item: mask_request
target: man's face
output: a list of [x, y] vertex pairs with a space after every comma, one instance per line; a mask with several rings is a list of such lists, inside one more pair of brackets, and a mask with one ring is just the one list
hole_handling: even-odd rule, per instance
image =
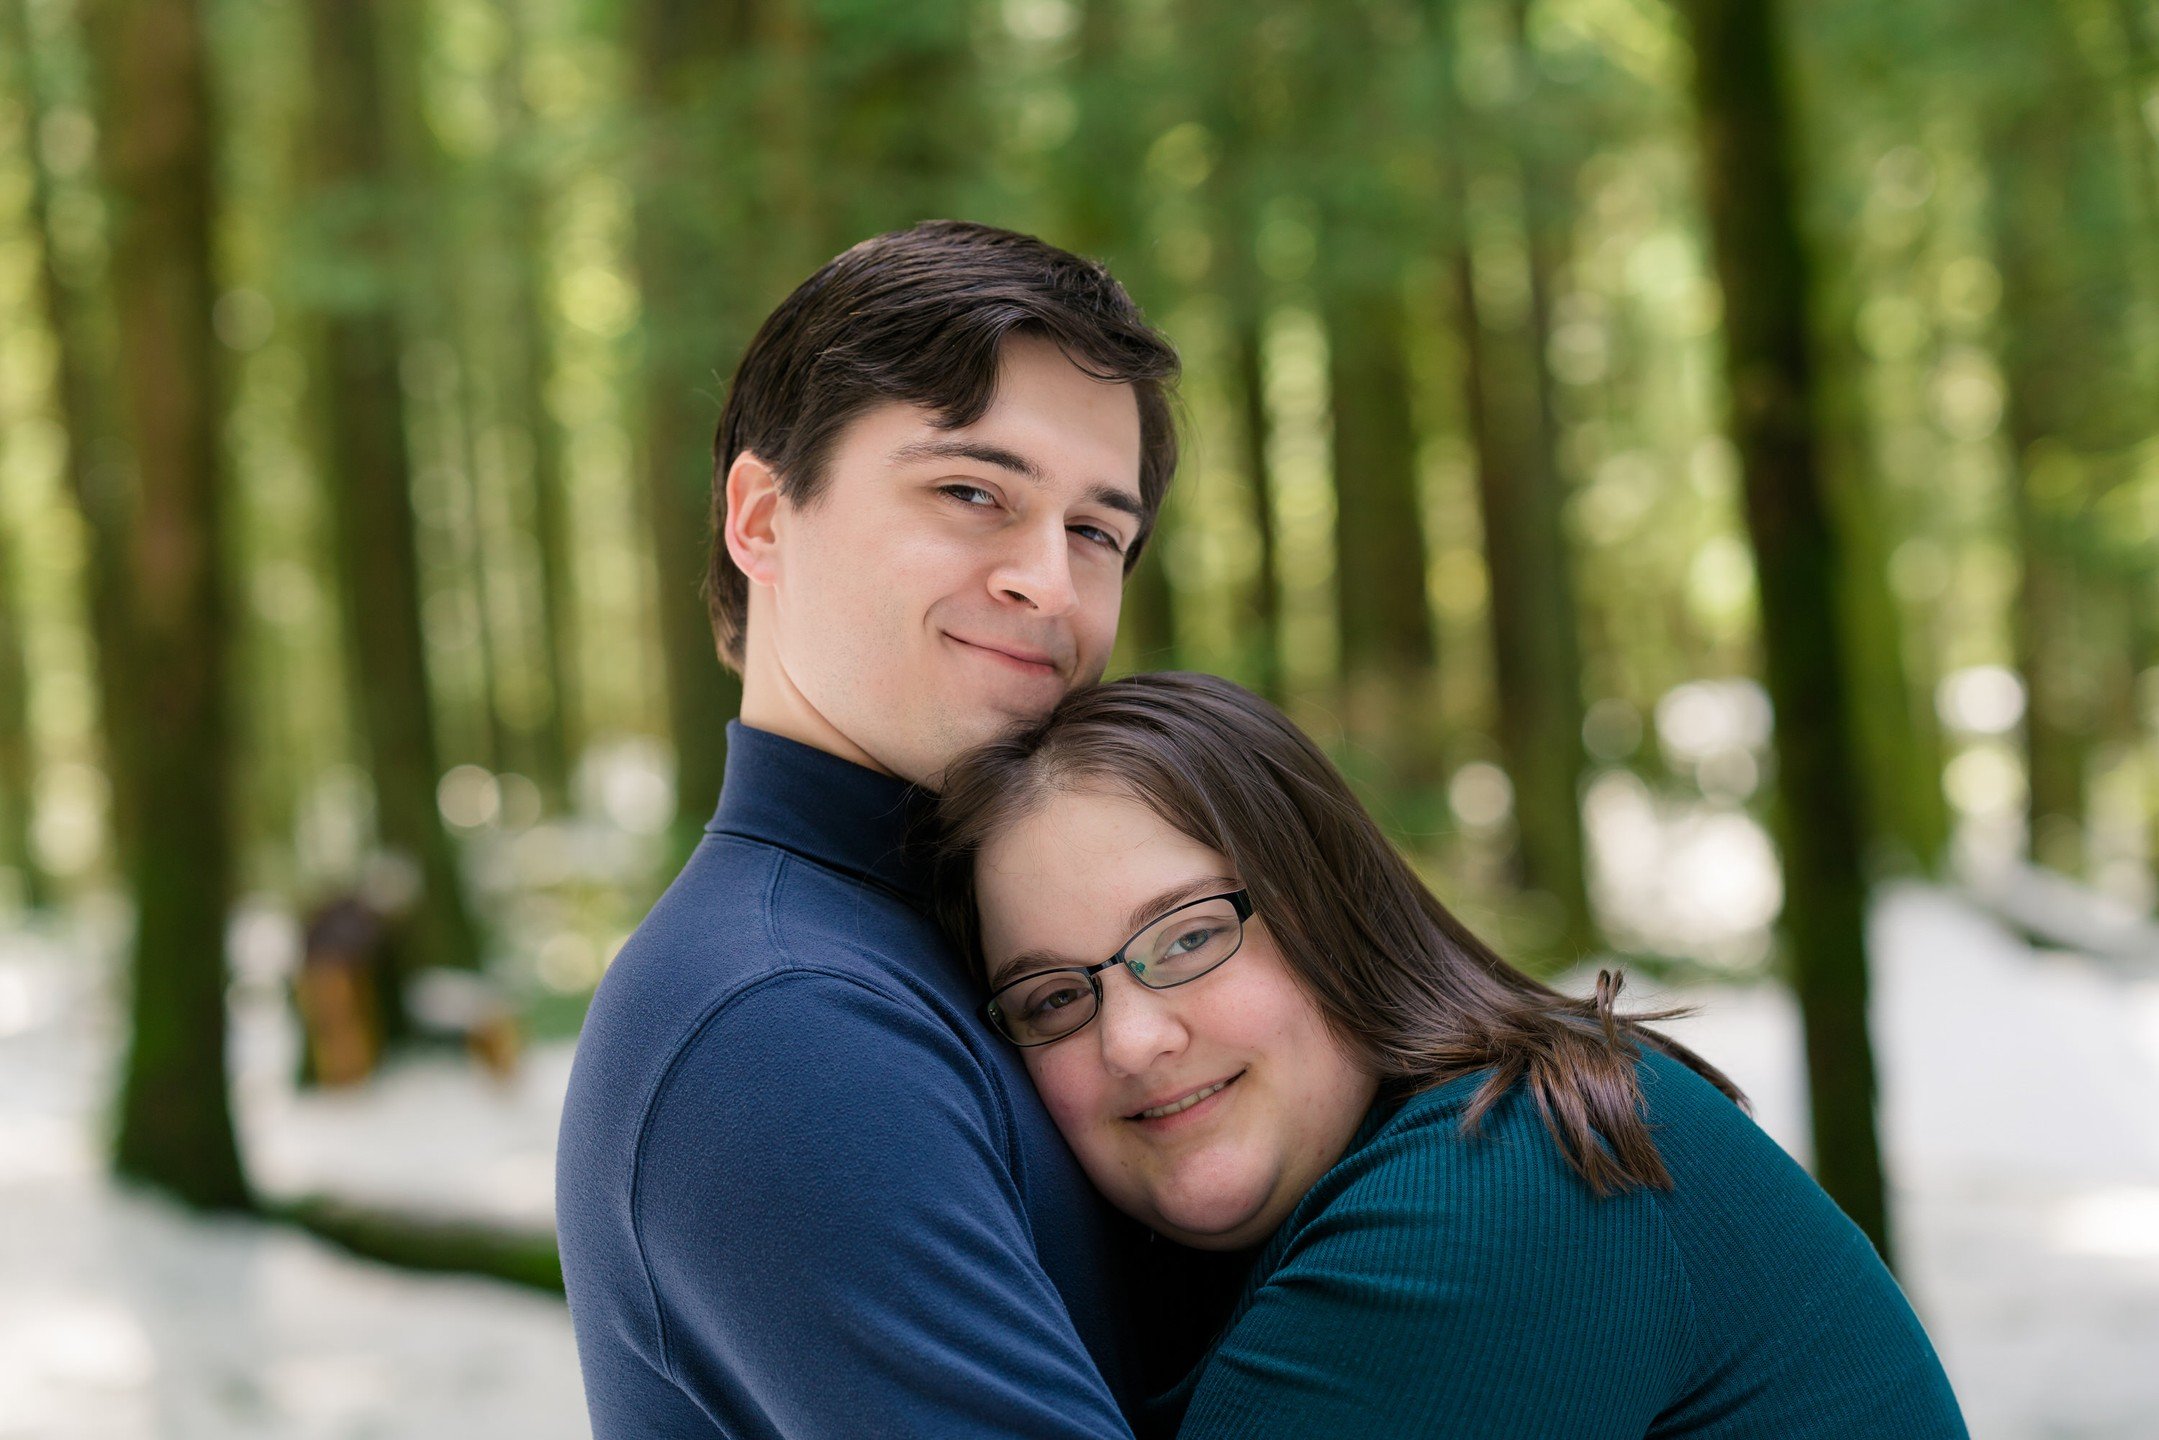
[[753, 582], [744, 717], [918, 783], [932, 783], [955, 756], [1017, 723], [1041, 717], [1072, 687], [1099, 679], [1115, 637], [1126, 553], [1140, 533], [1140, 423], [1131, 387], [1088, 377], [1047, 341], [1024, 336], [1003, 346], [996, 396], [982, 418], [959, 429], [940, 429], [926, 410], [893, 402], [864, 413], [843, 429], [831, 452], [822, 486], [806, 505], [774, 502], [770, 570]]

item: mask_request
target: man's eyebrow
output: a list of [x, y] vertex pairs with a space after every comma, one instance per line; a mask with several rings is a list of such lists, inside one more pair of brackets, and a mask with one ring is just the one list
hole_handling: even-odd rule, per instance
[[[942, 458], [966, 459], [1008, 470], [1036, 484], [1046, 483], [1048, 477], [1043, 468], [1030, 459], [1006, 447], [978, 441], [950, 439], [917, 441], [901, 446], [890, 454], [890, 463], [905, 464], [925, 459]], [[1129, 492], [1112, 485], [1098, 483], [1087, 488], [1084, 498], [1144, 522], [1147, 514], [1143, 503]]]
[[1146, 511], [1142, 502], [1128, 492], [1113, 486], [1099, 484], [1090, 487], [1085, 494], [1087, 498], [1106, 508], [1116, 510], [1142, 523], [1146, 521]]
[[923, 459], [940, 458], [968, 459], [1010, 470], [1038, 484], [1047, 480], [1046, 472], [1033, 461], [1008, 448], [983, 442], [958, 439], [916, 441], [906, 444], [892, 452], [890, 459], [893, 464], [904, 464]]

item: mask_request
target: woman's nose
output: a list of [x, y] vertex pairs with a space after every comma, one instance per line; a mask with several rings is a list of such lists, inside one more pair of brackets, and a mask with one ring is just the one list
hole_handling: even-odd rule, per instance
[[1169, 994], [1151, 989], [1139, 982], [1126, 967], [1119, 965], [1105, 975], [1101, 1015], [1096, 1020], [1103, 1063], [1113, 1074], [1137, 1075], [1182, 1049], [1188, 1038], [1177, 999]]

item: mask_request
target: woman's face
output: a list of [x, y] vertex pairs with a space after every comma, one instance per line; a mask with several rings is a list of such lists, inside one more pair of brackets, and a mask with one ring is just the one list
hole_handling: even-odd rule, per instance
[[[1047, 1108], [1091, 1179], [1114, 1204], [1165, 1236], [1202, 1249], [1230, 1249], [1258, 1243], [1276, 1228], [1308, 1188], [1341, 1156], [1372, 1100], [1377, 1082], [1341, 1047], [1277, 950], [1263, 912], [1246, 921], [1241, 949], [1217, 968], [1175, 989], [1149, 990], [1123, 965], [1101, 972], [1103, 1008], [1088, 1025], [1063, 1039], [1022, 1052]], [[997, 836], [978, 855], [976, 874], [984, 953], [992, 986], [1052, 964], [1091, 965], [1110, 956], [1139, 928], [1184, 901], [1242, 888], [1224, 857], [1175, 830], [1139, 802], [1110, 794], [1064, 791]], [[1218, 1086], [1223, 1087], [1175, 1114], [1150, 1113]]]

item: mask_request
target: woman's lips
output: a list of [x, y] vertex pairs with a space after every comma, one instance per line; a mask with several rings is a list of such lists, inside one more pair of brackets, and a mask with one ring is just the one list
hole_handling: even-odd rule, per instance
[[1129, 1121], [1154, 1129], [1192, 1120], [1218, 1107], [1220, 1096], [1245, 1073], [1241, 1072], [1190, 1092], [1163, 1104], [1147, 1108], [1125, 1117]]

